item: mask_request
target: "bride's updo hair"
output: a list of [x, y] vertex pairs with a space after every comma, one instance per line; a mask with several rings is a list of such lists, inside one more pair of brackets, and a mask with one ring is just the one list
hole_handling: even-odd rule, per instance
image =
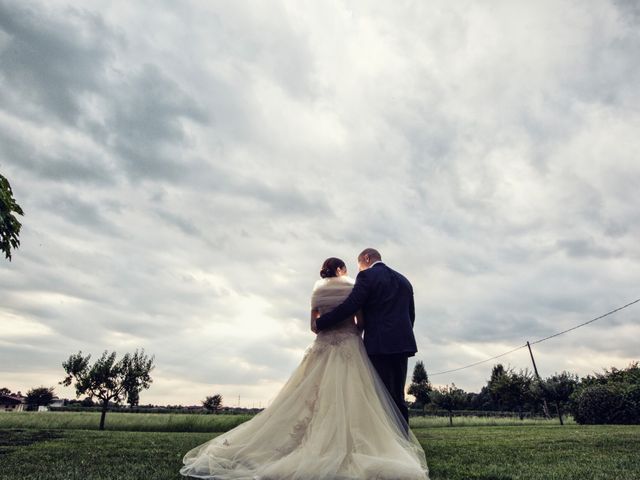
[[321, 278], [326, 278], [337, 277], [337, 268], [345, 268], [346, 266], [344, 262], [340, 258], [330, 257], [324, 261], [320, 273]]

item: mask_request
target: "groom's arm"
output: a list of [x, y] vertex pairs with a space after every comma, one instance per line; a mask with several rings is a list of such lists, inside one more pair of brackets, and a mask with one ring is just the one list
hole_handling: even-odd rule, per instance
[[412, 292], [410, 300], [410, 318], [412, 327], [414, 326], [415, 320], [415, 305], [413, 292]]
[[369, 283], [362, 271], [357, 277], [356, 282], [352, 291], [345, 301], [330, 312], [323, 315], [316, 319], [316, 327], [318, 331], [326, 329], [338, 323], [348, 317], [353, 316], [360, 310], [368, 298], [369, 292]]
[[415, 309], [414, 292], [413, 287], [409, 281], [405, 279], [409, 292], [409, 314], [412, 327], [413, 328], [415, 321]]

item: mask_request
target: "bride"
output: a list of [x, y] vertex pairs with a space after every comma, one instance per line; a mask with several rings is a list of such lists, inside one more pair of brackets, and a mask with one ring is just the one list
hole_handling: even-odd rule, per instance
[[[403, 479], [429, 480], [424, 452], [370, 362], [361, 337], [365, 319], [359, 314], [354, 318], [347, 318], [333, 328], [320, 331], [306, 352], [300, 364], [269, 406], [250, 420], [227, 432], [188, 451], [183, 458], [182, 475], [199, 478], [222, 480], [308, 480]], [[314, 286], [311, 302], [311, 329], [315, 330], [315, 318], [335, 308], [348, 296], [354, 285], [342, 260], [331, 257], [324, 262], [320, 274], [322, 278]]]

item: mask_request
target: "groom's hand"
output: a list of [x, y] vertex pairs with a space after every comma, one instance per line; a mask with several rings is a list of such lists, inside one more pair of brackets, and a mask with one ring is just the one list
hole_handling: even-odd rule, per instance
[[318, 330], [316, 321], [320, 316], [320, 312], [316, 309], [315, 309], [311, 311], [311, 331], [317, 334]]

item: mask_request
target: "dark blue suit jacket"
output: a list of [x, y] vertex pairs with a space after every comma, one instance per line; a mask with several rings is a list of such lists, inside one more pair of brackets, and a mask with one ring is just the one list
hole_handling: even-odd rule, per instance
[[416, 343], [413, 331], [413, 327], [415, 319], [415, 310], [412, 284], [403, 276], [382, 263], [377, 264], [360, 272], [356, 278], [356, 283], [351, 293], [344, 302], [333, 310], [319, 317], [316, 322], [317, 330], [324, 330], [355, 314], [359, 309], [363, 311], [365, 325], [364, 344], [369, 355], [383, 355], [404, 353], [412, 357], [417, 351]]

